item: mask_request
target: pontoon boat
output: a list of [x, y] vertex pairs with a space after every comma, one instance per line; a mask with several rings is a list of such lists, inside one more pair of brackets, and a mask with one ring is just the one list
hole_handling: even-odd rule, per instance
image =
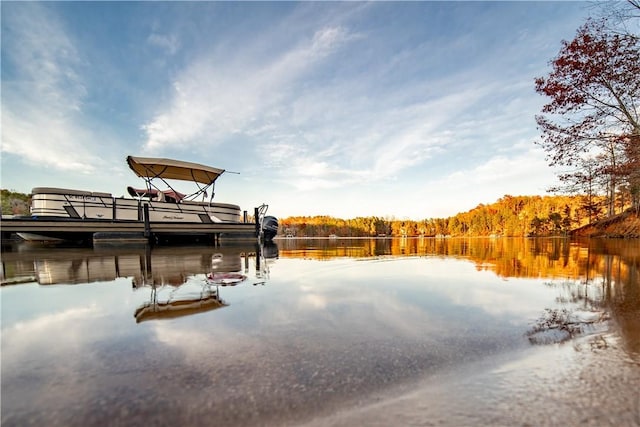
[[[200, 224], [196, 231], [208, 234], [206, 225], [210, 224], [213, 231], [216, 224], [247, 224], [246, 230], [252, 231], [247, 219], [247, 213], [242, 211], [236, 204], [213, 202], [215, 181], [225, 170], [194, 163], [160, 158], [148, 158], [128, 156], [127, 163], [134, 173], [145, 180], [146, 186], [141, 189], [128, 186], [127, 191], [131, 198], [114, 197], [109, 193], [82, 191], [70, 189], [39, 187], [32, 189], [31, 217], [36, 220], [100, 221], [121, 222], [143, 222], [149, 226], [177, 224], [174, 234], [181, 234], [180, 224]], [[271, 240], [277, 232], [277, 218], [266, 215], [266, 204], [256, 209], [256, 232], [266, 240]], [[192, 181], [198, 188], [193, 194], [185, 195], [175, 190], [170, 184], [169, 180]], [[60, 237], [60, 233], [46, 235], [30, 233], [17, 233], [27, 240], [46, 240], [52, 237]], [[166, 188], [159, 188], [162, 183]]]

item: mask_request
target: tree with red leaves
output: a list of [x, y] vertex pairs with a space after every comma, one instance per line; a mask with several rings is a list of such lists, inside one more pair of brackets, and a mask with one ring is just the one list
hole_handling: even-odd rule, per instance
[[535, 91], [551, 99], [536, 118], [542, 137], [538, 143], [546, 152], [551, 165], [560, 166], [577, 166], [586, 155], [595, 155], [602, 160], [601, 170], [610, 176], [609, 194], [612, 201], [615, 197], [616, 181], [618, 170], [628, 170], [620, 167], [633, 161], [624, 154], [637, 151], [628, 149], [629, 141], [636, 141], [640, 133], [640, 39], [635, 35], [628, 33], [616, 33], [607, 29], [605, 20], [589, 20], [578, 30], [575, 38], [571, 42], [564, 41], [557, 57], [551, 61], [552, 71], [548, 76], [535, 79]]

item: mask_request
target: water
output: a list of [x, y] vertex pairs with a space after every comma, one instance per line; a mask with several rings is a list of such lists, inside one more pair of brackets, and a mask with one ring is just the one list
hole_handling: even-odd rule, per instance
[[286, 239], [264, 249], [252, 244], [219, 247], [101, 248], [55, 248], [22, 244], [2, 248], [2, 425], [327, 425], [640, 425], [640, 241], [571, 242], [563, 239]]

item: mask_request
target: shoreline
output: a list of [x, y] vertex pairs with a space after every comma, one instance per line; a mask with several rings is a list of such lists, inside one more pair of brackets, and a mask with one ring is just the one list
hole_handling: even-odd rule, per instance
[[369, 403], [356, 407], [339, 409], [332, 415], [315, 418], [299, 425], [311, 427], [366, 425], [371, 426], [406, 425], [434, 425], [443, 426], [488, 425], [504, 426], [519, 425], [573, 425], [622, 426], [640, 425], [640, 354], [633, 358], [622, 348], [621, 338], [612, 331], [585, 336], [560, 344], [534, 345], [530, 348], [511, 351], [437, 373], [428, 377], [370, 396]]

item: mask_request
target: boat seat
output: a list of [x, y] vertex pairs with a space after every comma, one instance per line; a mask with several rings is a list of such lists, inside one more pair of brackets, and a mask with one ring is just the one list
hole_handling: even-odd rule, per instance
[[181, 193], [175, 191], [169, 190], [165, 190], [163, 192], [166, 201], [174, 203], [180, 203], [184, 199], [185, 195]]
[[128, 193], [133, 197], [137, 198], [142, 197], [152, 198], [156, 196], [157, 196], [158, 191], [154, 189], [149, 190], [147, 189], [137, 189], [130, 186], [127, 189]]

